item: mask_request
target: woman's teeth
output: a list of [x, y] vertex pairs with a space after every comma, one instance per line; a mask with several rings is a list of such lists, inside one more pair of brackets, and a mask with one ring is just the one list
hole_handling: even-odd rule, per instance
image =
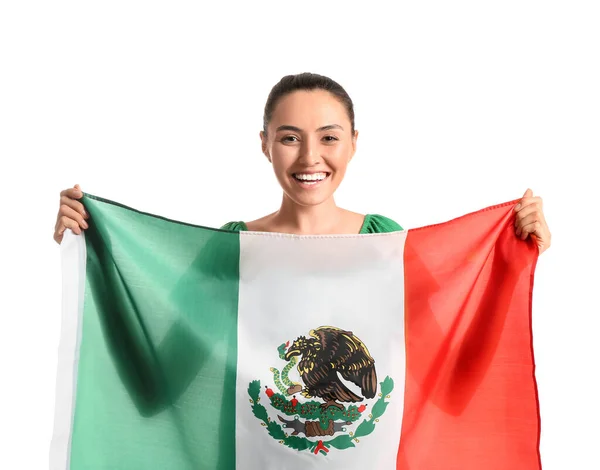
[[295, 174], [293, 175], [295, 179], [302, 182], [306, 184], [315, 184], [318, 182], [322, 181], [327, 177], [327, 173], [315, 173], [313, 174]]

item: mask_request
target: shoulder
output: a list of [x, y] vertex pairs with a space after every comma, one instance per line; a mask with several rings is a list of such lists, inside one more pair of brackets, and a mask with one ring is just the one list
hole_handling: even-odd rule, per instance
[[366, 214], [364, 224], [360, 232], [364, 234], [369, 233], [385, 233], [399, 231], [403, 230], [402, 226], [392, 219], [379, 214]]
[[271, 222], [270, 224], [272, 218], [274, 214], [270, 214], [259, 219], [247, 222], [239, 221], [232, 221], [228, 222], [221, 227], [222, 230], [239, 231], [258, 231], [265, 232], [274, 231]]
[[248, 230], [246, 225], [245, 222], [241, 221], [230, 221], [220, 227], [221, 230], [238, 231], [246, 231]]

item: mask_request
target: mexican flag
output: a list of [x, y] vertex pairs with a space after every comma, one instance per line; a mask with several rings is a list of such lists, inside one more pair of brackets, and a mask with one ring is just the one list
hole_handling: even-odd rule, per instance
[[540, 423], [532, 344], [531, 303], [537, 247], [514, 236], [514, 201], [482, 209], [444, 223], [386, 234], [311, 236], [227, 231], [168, 220], [87, 193], [82, 200], [90, 214], [90, 228], [80, 237], [67, 232], [61, 246], [63, 269], [63, 311], [51, 469], [92, 470], [282, 469], [527, 470], [541, 469], [539, 451]]

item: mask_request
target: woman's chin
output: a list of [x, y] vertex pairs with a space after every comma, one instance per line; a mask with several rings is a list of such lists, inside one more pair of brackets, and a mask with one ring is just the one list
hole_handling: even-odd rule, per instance
[[288, 198], [296, 204], [300, 206], [306, 207], [317, 206], [322, 204], [333, 198], [333, 194], [328, 192], [313, 192], [309, 193], [296, 191], [286, 191]]

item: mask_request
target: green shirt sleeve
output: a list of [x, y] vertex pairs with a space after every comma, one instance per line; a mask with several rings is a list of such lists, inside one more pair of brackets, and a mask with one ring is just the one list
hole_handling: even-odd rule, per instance
[[225, 224], [221, 227], [219, 227], [223, 230], [238, 231], [247, 231], [247, 227], [245, 223], [242, 221], [232, 221]]
[[366, 214], [365, 220], [361, 229], [360, 234], [377, 233], [386, 233], [398, 231], [402, 231], [403, 229], [398, 223], [391, 219], [381, 215], [377, 214]]

